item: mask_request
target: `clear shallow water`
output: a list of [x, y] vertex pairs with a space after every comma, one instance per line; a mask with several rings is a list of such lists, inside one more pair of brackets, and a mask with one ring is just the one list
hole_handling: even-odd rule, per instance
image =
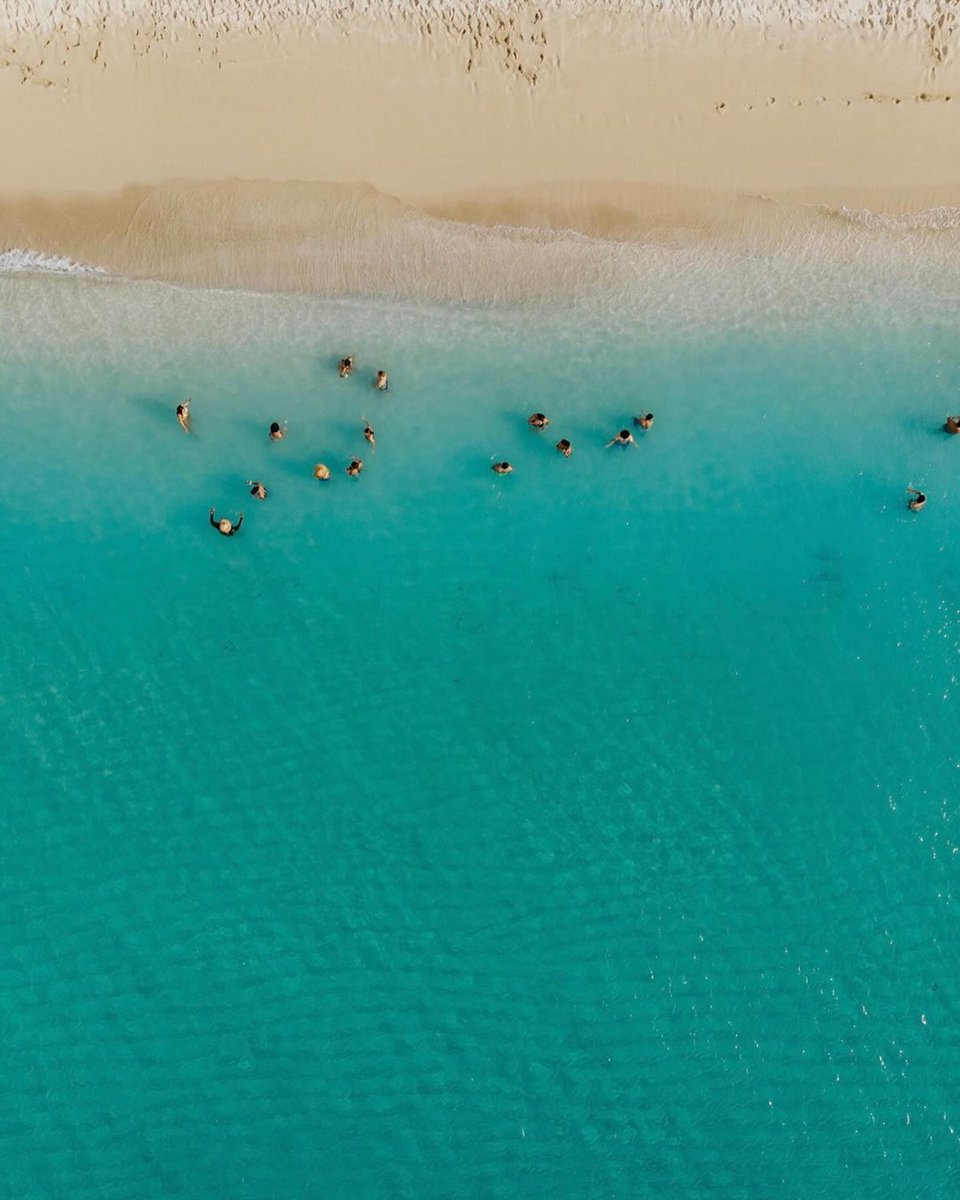
[[[960, 970], [956, 950], [957, 655], [960, 576], [955, 557], [958, 440], [937, 435], [943, 412], [957, 408], [956, 331], [944, 326], [797, 329], [699, 337], [608, 336], [571, 318], [252, 300], [181, 295], [204, 320], [166, 341], [154, 321], [159, 293], [109, 282], [15, 280], [2, 284], [8, 355], [1, 367], [3, 621], [0, 882], [0, 1042], [5, 1063], [0, 1188], [17, 1197], [290, 1196], [952, 1195], [960, 1158], [953, 1066]], [[601, 448], [622, 420], [649, 404], [658, 423], [635, 451]], [[393, 376], [387, 398], [332, 369], [346, 349]], [[342, 474], [368, 415], [379, 442], [360, 481]], [[248, 514], [241, 536], [224, 540], [206, 525], [208, 505]], [[197, 436], [180, 433], [172, 409], [192, 393]], [[931, 496], [919, 517], [902, 507], [910, 481]], [[548, 436], [531, 434], [524, 417], [541, 407], [554, 419]], [[258, 476], [273, 490], [264, 506], [249, 500], [242, 481]], [[491, 457], [511, 457], [516, 475], [497, 480], [487, 468]], [[266, 424], [287, 418], [288, 440], [269, 445]], [[569, 463], [552, 452], [554, 434], [576, 442]], [[328, 486], [310, 477], [320, 458], [335, 468]]]

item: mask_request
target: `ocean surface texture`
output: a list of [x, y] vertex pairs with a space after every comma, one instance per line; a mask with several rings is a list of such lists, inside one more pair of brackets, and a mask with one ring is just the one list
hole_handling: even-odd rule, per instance
[[[0, 843], [0, 1195], [26, 1200], [366, 1198], [953, 1197], [960, 1183], [960, 1101], [955, 1080], [960, 958], [957, 953], [960, 441], [939, 432], [945, 412], [960, 409], [955, 305], [912, 310], [875, 295], [859, 321], [834, 319], [826, 302], [793, 323], [776, 309], [697, 332], [568, 311], [445, 308], [205, 293], [75, 274], [0, 277], [3, 618]], [[626, 450], [603, 444], [647, 407], [657, 422]], [[230, 540], [208, 526], [209, 506], [246, 520]], [[190, 395], [196, 432], [184, 435], [173, 410]], [[908, 484], [929, 494], [924, 513], [906, 511]], [[336, 360], [354, 353], [358, 374], [340, 381]], [[543, 435], [525, 425], [537, 408], [552, 419]], [[289, 422], [286, 440], [269, 443], [269, 421]], [[379, 366], [392, 376], [386, 396], [370, 386]], [[267, 502], [249, 497], [246, 479], [265, 481]], [[355, 452], [367, 465], [357, 480], [343, 470]], [[361, 438], [363, 417], [376, 428], [376, 453]], [[510, 458], [514, 474], [496, 478], [491, 459]], [[576, 446], [568, 461], [552, 449], [562, 435]]]

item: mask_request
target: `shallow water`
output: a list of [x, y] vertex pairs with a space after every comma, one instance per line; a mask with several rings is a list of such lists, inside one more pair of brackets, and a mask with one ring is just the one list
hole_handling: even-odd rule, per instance
[[[957, 408], [956, 330], [944, 325], [799, 326], [656, 338], [566, 316], [189, 294], [93, 280], [2, 280], [7, 354], [1, 368], [4, 610], [0, 960], [5, 1089], [0, 1188], [14, 1196], [632, 1196], [901, 1194], [948, 1195], [960, 1161], [952, 1056], [960, 969], [954, 952], [960, 575], [953, 550], [960, 441], [937, 433], [944, 411]], [[603, 448], [623, 421], [649, 405], [658, 420], [635, 449]], [[344, 476], [365, 416], [379, 439], [359, 481]], [[206, 523], [208, 507], [247, 514], [240, 536], [221, 539]], [[173, 407], [192, 394], [196, 434], [180, 433]], [[905, 511], [907, 483], [930, 494], [924, 514]], [[341, 382], [333, 366], [349, 350], [362, 370]], [[553, 418], [547, 435], [525, 428], [534, 408]], [[368, 386], [379, 365], [392, 373], [387, 397]], [[175, 338], [157, 314], [192, 313]], [[252, 476], [272, 490], [265, 505], [245, 495]], [[266, 425], [287, 419], [289, 437], [271, 446]], [[490, 458], [510, 457], [515, 475], [494, 478]], [[565, 434], [577, 447], [567, 462], [551, 448]], [[334, 468], [328, 485], [311, 478], [317, 460]]]

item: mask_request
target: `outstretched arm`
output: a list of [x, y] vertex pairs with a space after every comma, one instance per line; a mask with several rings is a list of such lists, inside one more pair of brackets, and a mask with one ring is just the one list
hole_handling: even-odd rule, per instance
[[218, 528], [219, 524], [215, 516], [215, 508], [211, 507], [209, 511], [209, 519], [211, 526]]
[[244, 517], [242, 512], [241, 512], [236, 523], [233, 527], [232, 532], [236, 532], [240, 529], [243, 522]]

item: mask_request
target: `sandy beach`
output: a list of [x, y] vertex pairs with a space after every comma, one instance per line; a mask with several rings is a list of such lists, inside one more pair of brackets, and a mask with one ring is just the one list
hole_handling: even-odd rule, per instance
[[[700, 240], [762, 250], [847, 210], [894, 216], [924, 212], [931, 229], [960, 201], [960, 58], [955, 20], [946, 6], [890, 6], [888, 18], [842, 9], [799, 21], [790, 4], [758, 8], [777, 15], [761, 23], [751, 7], [706, 3], [697, 19], [603, 4], [581, 13], [571, 7], [512, 3], [468, 13], [454, 5], [386, 6], [374, 13], [315, 5], [235, 4], [216, 14], [202, 5], [63, 6], [57, 13], [18, 0], [5, 19], [0, 58], [3, 176], [0, 185], [0, 244], [93, 263], [122, 274], [270, 289], [370, 292], [402, 290], [403, 263], [449, 259], [474, 225], [495, 227], [499, 255], [523, 254], [544, 231], [568, 230], [609, 239], [686, 244]], [[484, 298], [482, 283], [464, 279], [463, 298]], [[522, 227], [522, 243], [502, 227]]]

